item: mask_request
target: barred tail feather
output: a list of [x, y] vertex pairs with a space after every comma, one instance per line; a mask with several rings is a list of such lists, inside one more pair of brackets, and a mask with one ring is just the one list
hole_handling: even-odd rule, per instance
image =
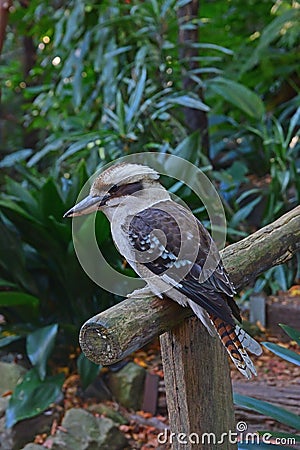
[[[248, 379], [252, 378], [252, 374], [257, 375], [256, 370], [250, 358], [247, 353], [246, 348], [249, 348], [252, 352], [251, 348], [258, 351], [259, 344], [254, 341], [246, 332], [240, 333], [240, 326], [236, 331], [236, 326], [226, 323], [221, 319], [215, 316], [211, 315], [210, 318], [216, 329], [217, 333], [228, 353], [233, 362], [239, 371]], [[258, 345], [253, 345], [252, 341], [256, 343]], [[248, 346], [248, 341], [250, 343]]]
[[248, 334], [241, 328], [237, 325], [236, 324], [235, 331], [236, 333], [240, 342], [244, 348], [248, 350], [252, 353], [258, 356], [262, 354], [262, 349], [259, 343], [256, 341]]

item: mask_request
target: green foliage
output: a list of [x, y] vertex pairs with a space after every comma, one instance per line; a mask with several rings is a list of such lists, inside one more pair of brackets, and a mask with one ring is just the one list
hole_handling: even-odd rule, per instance
[[263, 344], [266, 348], [270, 350], [275, 354], [292, 363], [296, 365], [300, 366], [300, 355], [282, 346], [272, 343], [267, 343], [267, 342]]
[[[1, 207], [0, 226], [0, 265], [3, 278], [1, 279], [0, 306], [6, 321], [0, 328], [0, 347], [11, 345], [23, 352], [23, 342], [25, 337], [27, 355], [35, 370], [13, 394], [7, 423], [12, 424], [25, 417], [30, 417], [39, 411], [34, 404], [30, 406], [31, 395], [42, 395], [41, 408], [56, 400], [58, 390], [61, 385], [61, 377], [51, 379], [47, 374], [47, 364], [50, 357], [61, 358], [64, 352], [69, 354], [72, 348], [77, 346], [79, 328], [86, 319], [113, 304], [116, 300], [112, 295], [102, 290], [87, 277], [77, 260], [72, 243], [71, 222], [63, 219], [63, 213], [73, 205], [82, 186], [88, 177], [85, 164], [80, 162], [70, 178], [62, 178], [60, 185], [54, 181], [53, 177], [34, 177], [35, 173], [20, 166], [23, 181], [17, 182], [8, 177], [6, 181], [6, 193], [0, 200]], [[111, 259], [115, 256], [115, 265], [121, 267], [120, 257], [111, 251], [113, 244], [107, 238], [109, 234], [107, 221], [102, 214], [96, 220], [98, 241], [104, 252], [111, 253]], [[84, 387], [90, 383], [99, 371], [91, 362], [81, 362], [78, 367]], [[25, 398], [18, 408], [19, 397], [24, 394]], [[59, 346], [54, 346], [55, 339], [59, 341]], [[69, 360], [60, 364], [70, 365]]]
[[62, 395], [61, 390], [65, 375], [61, 374], [52, 376], [47, 374], [47, 362], [53, 350], [59, 326], [55, 324], [38, 329], [34, 332], [27, 335], [26, 342], [27, 354], [29, 359], [33, 366], [33, 368], [27, 372], [21, 381], [16, 387], [10, 399], [8, 407], [6, 411], [6, 426], [10, 428], [19, 421], [28, 418], [33, 417], [43, 412], [52, 403], [58, 400]]
[[268, 402], [263, 401], [250, 397], [239, 394], [234, 394], [234, 402], [240, 406], [250, 409], [254, 410], [264, 415], [271, 417], [279, 422], [284, 424], [290, 427], [295, 429], [300, 430], [300, 421], [299, 416], [283, 408], [274, 405]]
[[287, 325], [281, 324], [278, 325], [288, 334], [288, 335], [292, 340], [296, 341], [299, 346], [300, 346], [300, 331], [297, 330]]
[[[279, 345], [272, 343], [264, 342], [263, 344], [264, 346], [275, 354], [281, 357], [287, 361], [299, 366], [300, 366], [300, 355], [294, 352]], [[293, 328], [286, 325], [280, 324], [281, 328], [286, 332], [291, 339], [296, 341], [299, 346], [300, 344], [300, 333], [298, 330], [294, 329]]]
[[214, 92], [220, 95], [226, 100], [234, 105], [246, 114], [256, 119], [260, 120], [265, 113], [264, 105], [260, 97], [249, 89], [241, 84], [231, 80], [221, 77], [217, 77], [209, 83], [209, 88]]
[[[5, 312], [6, 324], [1, 326], [0, 345], [12, 340], [12, 336], [25, 336], [28, 332], [47, 324], [59, 323], [64, 331], [64, 341], [76, 346], [78, 329], [87, 318], [112, 304], [115, 300], [113, 296], [101, 289], [86, 276], [77, 260], [72, 243], [71, 222], [62, 218], [64, 212], [74, 204], [81, 187], [87, 178], [85, 164], [80, 162], [70, 180], [62, 177], [60, 187], [52, 177], [34, 179], [32, 172], [22, 171], [23, 181], [17, 182], [7, 178], [6, 193], [0, 200], [1, 207], [0, 226], [0, 265], [2, 274], [0, 298], [0, 306]], [[108, 225], [104, 216], [97, 217], [97, 230], [98, 241], [103, 248], [104, 253], [110, 252], [113, 246], [112, 241], [106, 241], [108, 234]], [[120, 256], [116, 256], [115, 265], [121, 266]], [[35, 352], [33, 345], [29, 353]], [[37, 345], [38, 339], [32, 340]]]
[[41, 381], [44, 381], [46, 376], [47, 364], [48, 359], [53, 350], [58, 329], [58, 325], [54, 324], [39, 329], [27, 335], [26, 342], [26, 348], [28, 357], [32, 365], [35, 366]]
[[10, 399], [8, 408], [6, 411], [6, 426], [9, 428], [21, 420], [36, 416], [48, 408], [50, 404], [58, 400], [61, 396], [61, 390], [64, 379], [64, 375], [62, 374], [47, 377], [42, 382], [35, 368], [34, 368], [27, 372], [22, 381], [16, 387]]
[[80, 376], [81, 382], [84, 389], [88, 387], [94, 380], [98, 374], [101, 368], [101, 365], [96, 364], [89, 360], [84, 354], [85, 353], [81, 353], [78, 358], [77, 361], [77, 369]]

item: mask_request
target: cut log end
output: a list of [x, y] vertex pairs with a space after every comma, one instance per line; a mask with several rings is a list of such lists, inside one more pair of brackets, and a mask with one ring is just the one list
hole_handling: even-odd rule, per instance
[[82, 350], [86, 356], [88, 358], [96, 364], [109, 365], [113, 364], [124, 358], [124, 354], [121, 350], [116, 334], [111, 334], [107, 328], [99, 323], [88, 321], [82, 327], [80, 331], [79, 339]]

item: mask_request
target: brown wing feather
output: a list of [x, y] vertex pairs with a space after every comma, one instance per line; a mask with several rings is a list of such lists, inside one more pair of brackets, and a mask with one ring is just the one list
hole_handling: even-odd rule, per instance
[[[167, 271], [172, 274], [177, 284], [175, 288], [210, 313], [219, 317], [228, 323], [234, 324], [233, 315], [240, 321], [239, 309], [232, 298], [235, 291], [223, 266], [217, 248], [209, 234], [199, 221], [185, 208], [173, 202], [161, 202], [154, 207], [145, 209], [133, 218], [129, 226], [129, 234], [133, 247], [140, 252], [145, 252], [149, 254], [149, 261], [144, 263], [155, 275], [161, 275]], [[185, 245], [184, 259], [191, 262], [189, 271], [182, 279], [176, 265], [182, 244], [187, 241], [188, 237], [192, 233], [191, 247]], [[158, 238], [162, 248], [161, 255], [151, 260], [151, 241], [148, 237], [156, 230], [161, 231], [165, 238], [164, 242]], [[209, 254], [211, 264], [206, 269], [209, 275], [205, 281], [199, 282]]]

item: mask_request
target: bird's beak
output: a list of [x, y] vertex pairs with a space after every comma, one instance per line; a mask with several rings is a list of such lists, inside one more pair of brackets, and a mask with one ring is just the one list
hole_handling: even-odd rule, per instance
[[98, 196], [94, 196], [88, 195], [88, 196], [78, 203], [76, 204], [69, 210], [64, 214], [63, 218], [78, 216], [88, 214], [94, 211], [97, 211], [100, 205], [103, 201], [103, 197]]

